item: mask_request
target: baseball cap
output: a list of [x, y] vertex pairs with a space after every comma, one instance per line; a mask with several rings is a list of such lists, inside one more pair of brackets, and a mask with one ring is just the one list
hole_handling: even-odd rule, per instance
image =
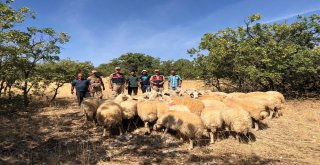
[[98, 71], [94, 69], [93, 71], [92, 69], [92, 73], [97, 73]]
[[122, 68], [118, 67], [115, 67], [115, 70], [120, 70]]
[[147, 70], [142, 70], [142, 72], [147, 72]]
[[157, 69], [156, 68], [155, 72], [159, 72], [161, 70]]

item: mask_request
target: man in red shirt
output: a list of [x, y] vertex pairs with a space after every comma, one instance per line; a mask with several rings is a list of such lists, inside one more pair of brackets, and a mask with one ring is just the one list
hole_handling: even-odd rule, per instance
[[155, 71], [155, 75], [153, 75], [150, 79], [150, 83], [152, 87], [152, 89], [156, 91], [157, 92], [162, 92], [164, 88], [163, 86], [165, 81], [165, 79], [163, 75], [161, 75], [159, 70], [157, 68]]
[[125, 82], [125, 76], [121, 73], [121, 69], [120, 67], [116, 67], [115, 69], [115, 73], [114, 73], [110, 75], [110, 79], [109, 84], [110, 84], [110, 88], [112, 91], [113, 96], [115, 97], [120, 94], [123, 93], [124, 93], [125, 84], [126, 80]]

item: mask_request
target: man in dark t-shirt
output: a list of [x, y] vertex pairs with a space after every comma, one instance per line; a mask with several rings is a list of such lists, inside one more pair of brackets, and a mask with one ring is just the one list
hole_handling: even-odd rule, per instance
[[131, 75], [127, 77], [126, 82], [126, 86], [128, 90], [128, 95], [132, 95], [132, 91], [134, 94], [135, 95], [139, 94], [138, 93], [138, 86], [139, 78], [136, 76], [135, 71], [136, 70], [131, 70]]
[[77, 79], [72, 81], [71, 84], [72, 85], [71, 90], [71, 94], [74, 94], [74, 88], [76, 88], [76, 93], [79, 106], [80, 106], [82, 102], [84, 97], [86, 97], [89, 91], [90, 87], [90, 81], [86, 80], [83, 73], [78, 73], [77, 78]]

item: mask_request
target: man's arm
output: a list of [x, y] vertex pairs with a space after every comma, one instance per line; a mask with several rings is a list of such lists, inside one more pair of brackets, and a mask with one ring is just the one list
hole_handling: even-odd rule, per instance
[[152, 79], [153, 76], [151, 76], [149, 82], [150, 80], [150, 85], [153, 86], [154, 84], [153, 80]]
[[181, 88], [182, 83], [182, 79], [179, 75], [179, 87]]
[[170, 89], [170, 75], [168, 78], [168, 89]]
[[74, 94], [75, 82], [73, 80], [71, 83], [72, 87], [71, 85], [71, 94]]
[[112, 90], [113, 89], [112, 76], [113, 75], [110, 75], [109, 80], [109, 88]]
[[103, 89], [104, 90], [105, 90], [105, 86], [103, 81], [101, 77], [99, 75], [100, 83], [101, 81], [101, 85]]

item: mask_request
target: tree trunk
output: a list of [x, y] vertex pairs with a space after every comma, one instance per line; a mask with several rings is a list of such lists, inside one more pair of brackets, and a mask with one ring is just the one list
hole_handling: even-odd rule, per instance
[[26, 80], [24, 81], [23, 94], [24, 105], [26, 108], [29, 104], [28, 95], [28, 81]]
[[57, 86], [54, 91], [55, 92], [53, 96], [50, 101], [50, 102], [54, 101], [58, 93], [59, 88], [63, 86], [64, 85], [62, 85], [59, 83], [57, 83]]
[[220, 91], [221, 91], [220, 81], [219, 78], [216, 78], [216, 85], [215, 85], [219, 92]]
[[275, 87], [274, 89], [274, 84], [273, 80], [269, 77], [266, 77], [267, 82], [268, 80], [269, 86], [269, 90], [270, 90], [274, 91]]
[[11, 88], [12, 90], [12, 85], [10, 85], [9, 88], [9, 100], [13, 99], [12, 98], [12, 93]]
[[2, 80], [0, 86], [0, 97], [2, 95], [2, 91], [4, 87], [4, 84], [5, 80]]

